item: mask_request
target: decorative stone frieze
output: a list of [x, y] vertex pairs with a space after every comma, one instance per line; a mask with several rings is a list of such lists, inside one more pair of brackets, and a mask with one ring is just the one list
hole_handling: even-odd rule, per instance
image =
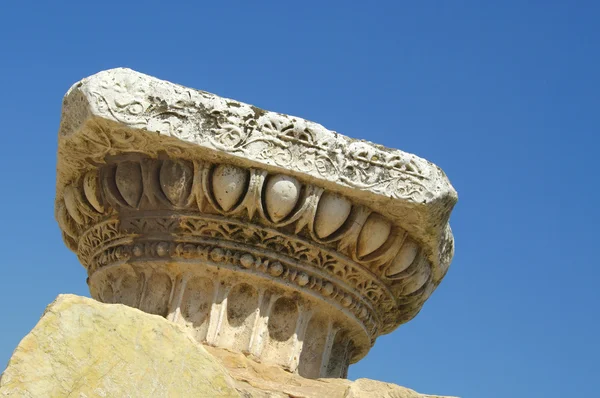
[[306, 120], [269, 112], [242, 103], [169, 83], [124, 68], [98, 73], [74, 85], [65, 97], [59, 137], [56, 214], [66, 245], [76, 253], [88, 272], [91, 295], [102, 302], [127, 304], [187, 326], [198, 341], [244, 353], [261, 362], [275, 364], [306, 377], [345, 377], [348, 365], [363, 358], [380, 334], [388, 333], [415, 316], [446, 273], [454, 251], [453, 239], [448, 220], [457, 195], [439, 167], [413, 155], [345, 137]]

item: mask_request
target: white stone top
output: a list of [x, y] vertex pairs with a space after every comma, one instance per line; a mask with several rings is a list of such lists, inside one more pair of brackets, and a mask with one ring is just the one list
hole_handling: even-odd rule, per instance
[[[118, 68], [100, 72], [73, 85], [65, 97], [60, 136], [67, 138], [88, 121], [99, 118], [146, 132], [149, 138], [172, 137], [190, 144], [189, 149], [245, 166], [252, 165], [271, 171], [284, 171], [301, 179], [350, 197], [398, 223], [427, 250], [429, 260], [434, 264], [441, 277], [446, 272], [453, 255], [453, 238], [448, 222], [452, 210], [457, 200], [457, 194], [443, 171], [432, 163], [415, 155], [362, 140], [353, 139], [327, 129], [321, 125], [301, 118], [263, 110], [254, 106], [164, 81], [126, 68]], [[58, 192], [70, 175], [58, 174]], [[59, 157], [59, 167], [64, 160]]]

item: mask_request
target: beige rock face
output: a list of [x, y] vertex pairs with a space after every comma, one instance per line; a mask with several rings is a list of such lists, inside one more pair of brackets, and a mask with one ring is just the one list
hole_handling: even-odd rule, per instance
[[228, 369], [229, 373], [235, 380], [235, 385], [239, 390], [247, 393], [252, 397], [278, 397], [287, 398], [292, 397], [321, 398], [452, 398], [433, 395], [421, 394], [410, 389], [390, 383], [367, 379], [359, 379], [353, 382], [345, 379], [324, 378], [320, 379], [308, 379], [285, 371], [277, 367], [255, 362], [241, 354], [218, 348], [206, 347], [207, 351], [214, 356]]
[[277, 367], [258, 363], [239, 353], [211, 347], [204, 348], [188, 335], [189, 330], [162, 319], [122, 305], [106, 305], [91, 299], [70, 295], [62, 295], [48, 307], [37, 326], [20, 343], [0, 379], [0, 396], [31, 397], [242, 397], [368, 398], [423, 398], [430, 397], [396, 385], [363, 379], [353, 382], [342, 379], [306, 379]]
[[29, 397], [198, 397], [239, 397], [232, 380], [227, 371], [177, 326], [159, 317], [150, 315], [121, 305], [104, 305], [91, 299], [69, 295], [61, 295], [48, 308], [36, 327], [19, 344], [0, 380], [0, 396]]
[[304, 377], [346, 377], [348, 366], [364, 357], [380, 335], [388, 333], [415, 316], [445, 276], [454, 252], [454, 240], [447, 220], [458, 197], [441, 169], [414, 155], [343, 136], [311, 121], [272, 112], [197, 90], [186, 88], [126, 69], [116, 69], [98, 73], [74, 85], [65, 96], [58, 143], [56, 214], [66, 245], [76, 253], [87, 271], [91, 296], [105, 303], [121, 303], [164, 317], [189, 329], [197, 341], [248, 355]]

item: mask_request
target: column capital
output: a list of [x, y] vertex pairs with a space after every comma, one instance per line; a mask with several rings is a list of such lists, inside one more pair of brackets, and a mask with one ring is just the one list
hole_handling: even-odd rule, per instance
[[[352, 139], [300, 118], [266, 111], [253, 106], [164, 81], [127, 69], [113, 69], [91, 76], [74, 85], [65, 96], [59, 136], [56, 214], [66, 245], [76, 253], [89, 274], [88, 281], [93, 298], [106, 302], [119, 302], [167, 317], [192, 329], [199, 341], [251, 353], [258, 359], [285, 367], [294, 362], [295, 371], [310, 377], [344, 376], [348, 363], [363, 358], [377, 338], [413, 318], [447, 272], [455, 248], [448, 220], [458, 196], [440, 168], [414, 155], [362, 141]], [[308, 323], [301, 339], [296, 335], [299, 318]], [[261, 344], [252, 343], [258, 334], [253, 328], [266, 326], [268, 332], [260, 332]], [[264, 297], [277, 297], [270, 305], [261, 304]]]

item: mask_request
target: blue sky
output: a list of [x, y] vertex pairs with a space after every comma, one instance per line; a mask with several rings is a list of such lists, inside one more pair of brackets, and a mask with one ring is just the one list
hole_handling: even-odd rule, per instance
[[39, 2], [6, 0], [0, 4], [0, 109], [3, 153], [0, 160], [2, 224], [1, 237], [0, 300], [3, 310], [0, 332], [0, 369], [4, 366], [18, 342], [35, 324], [47, 304], [61, 292], [88, 295], [83, 268], [63, 245], [53, 214], [57, 136], [62, 96], [73, 82], [101, 70], [121, 66], [273, 110], [311, 119], [339, 132], [417, 154], [443, 167], [460, 196], [451, 220], [456, 239], [456, 255], [445, 280], [413, 321], [379, 339], [365, 360], [351, 367], [350, 378], [368, 377], [396, 383], [422, 392], [470, 397], [542, 397], [593, 396], [597, 394], [600, 312], [598, 241], [600, 179], [597, 174], [600, 121], [600, 3], [589, 1], [539, 1], [221, 2]]

